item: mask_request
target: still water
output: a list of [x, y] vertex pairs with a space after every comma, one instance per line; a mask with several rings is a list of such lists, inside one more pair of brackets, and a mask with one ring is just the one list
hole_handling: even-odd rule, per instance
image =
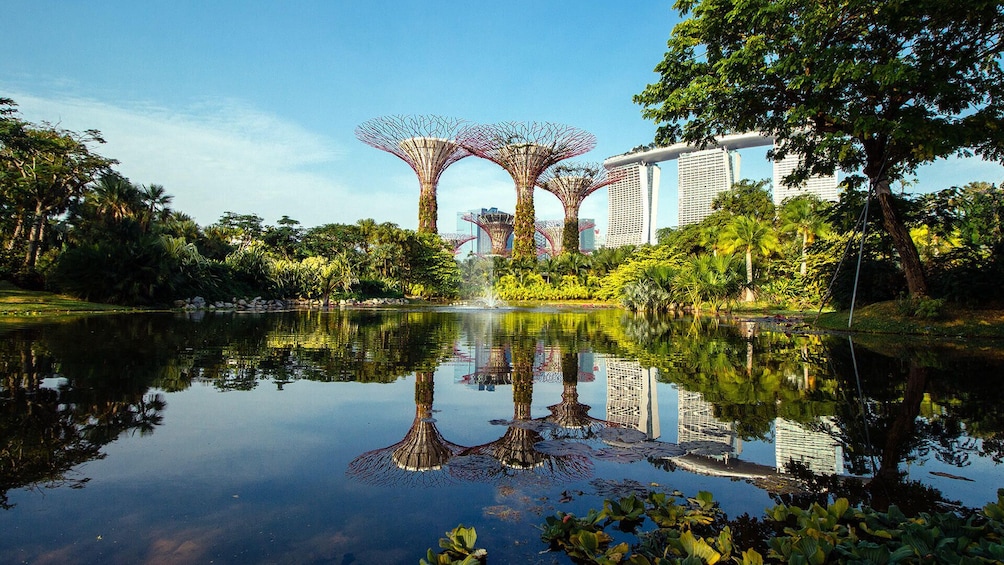
[[778, 502], [803, 502], [840, 496], [881, 507], [892, 503], [914, 510], [984, 505], [1004, 486], [1003, 352], [1000, 343], [874, 341], [813, 334], [791, 321], [738, 322], [640, 317], [607, 309], [474, 310], [444, 308], [265, 314], [137, 314], [69, 319], [53, 323], [0, 322], [0, 533], [0, 563], [417, 563], [445, 532], [460, 524], [475, 527], [492, 563], [568, 563], [564, 556], [545, 553], [536, 526], [557, 510], [583, 514], [604, 499], [646, 490], [711, 491], [730, 517], [757, 516]]

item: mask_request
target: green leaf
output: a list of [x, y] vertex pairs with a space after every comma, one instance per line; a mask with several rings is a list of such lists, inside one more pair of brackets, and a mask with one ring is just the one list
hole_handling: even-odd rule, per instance
[[712, 565], [721, 559], [721, 554], [716, 551], [705, 540], [695, 537], [692, 532], [686, 531], [680, 535], [680, 541], [685, 551], [689, 555], [698, 557], [708, 564]]
[[741, 565], [763, 565], [764, 561], [763, 558], [759, 553], [752, 549], [743, 552], [742, 555]]

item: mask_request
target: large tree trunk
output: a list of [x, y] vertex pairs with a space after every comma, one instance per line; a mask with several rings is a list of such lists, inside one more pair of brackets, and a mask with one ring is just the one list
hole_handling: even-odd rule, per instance
[[928, 370], [911, 359], [906, 387], [900, 409], [887, 432], [882, 452], [879, 470], [867, 486], [873, 497], [872, 506], [879, 510], [886, 511], [892, 502], [888, 494], [901, 480], [899, 465], [905, 454], [910, 437], [915, 433], [916, 423], [927, 386], [928, 378]]
[[419, 203], [418, 233], [437, 233], [438, 206], [436, 190], [436, 184], [430, 182], [421, 184]]
[[6, 248], [9, 252], [14, 249], [17, 241], [21, 236], [23, 228], [24, 222], [24, 218], [23, 214], [19, 214], [14, 228], [13, 233], [10, 239], [7, 243]]
[[562, 253], [567, 253], [576, 254], [580, 252], [579, 247], [579, 222], [578, 220], [579, 210], [578, 206], [570, 206], [566, 206], [562, 236]]
[[30, 269], [34, 269], [36, 262], [41, 239], [43, 226], [46, 220], [41, 203], [39, 203], [36, 208], [32, 221], [28, 228], [28, 244], [23, 267]]
[[902, 268], [905, 275], [909, 293], [912, 298], [926, 296], [928, 292], [927, 282], [917, 249], [910, 235], [909, 231], [898, 216], [894, 208], [893, 198], [887, 178], [883, 177], [874, 181], [876, 194], [883, 215], [883, 225], [890, 236], [899, 255]]
[[534, 238], [535, 228], [535, 214], [533, 196], [533, 186], [527, 187], [517, 187], [517, 200], [514, 221], [514, 240], [512, 254], [513, 260], [536, 259], [536, 246]]

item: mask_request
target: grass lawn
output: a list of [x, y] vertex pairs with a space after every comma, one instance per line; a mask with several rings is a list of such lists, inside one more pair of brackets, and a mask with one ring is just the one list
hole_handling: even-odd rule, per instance
[[[954, 337], [971, 337], [1004, 338], [1004, 310], [979, 310], [963, 309], [949, 305], [943, 307], [943, 315], [930, 319], [904, 315], [895, 301], [889, 301], [870, 305], [855, 309], [850, 331], [889, 334], [909, 334]], [[848, 311], [823, 313], [815, 324], [816, 328], [829, 330], [848, 331]]]
[[47, 292], [23, 290], [6, 281], [0, 281], [0, 318], [12, 317], [45, 316], [60, 315], [72, 313], [117, 312], [135, 311], [135, 308], [87, 302]]

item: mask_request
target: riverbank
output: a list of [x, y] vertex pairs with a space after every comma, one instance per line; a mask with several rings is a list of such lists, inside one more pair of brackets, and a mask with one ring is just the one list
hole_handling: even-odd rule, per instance
[[[735, 313], [740, 317], [762, 312], [762, 317], [752, 316], [751, 320], [759, 321], [768, 320], [783, 329], [796, 330], [810, 329], [829, 331], [900, 335], [921, 335], [952, 338], [967, 337], [1004, 339], [1004, 310], [981, 310], [963, 309], [949, 305], [943, 306], [941, 315], [935, 318], [926, 318], [905, 315], [897, 302], [891, 301], [855, 308], [852, 327], [848, 328], [848, 312], [825, 312], [816, 317], [815, 312], [776, 311], [768, 309]], [[138, 308], [89, 302], [47, 292], [21, 289], [6, 281], [0, 281], [0, 317], [36, 317], [75, 314], [143, 311]], [[612, 306], [606, 303], [576, 301], [555, 303], [561, 306], [574, 306], [584, 308], [607, 308]]]
[[929, 318], [907, 315], [896, 301], [888, 301], [869, 305], [855, 309], [850, 329], [848, 325], [849, 311], [823, 313], [813, 322], [814, 317], [806, 316], [806, 321], [814, 327], [822, 330], [848, 332], [860, 332], [880, 334], [907, 334], [957, 338], [962, 337], [989, 338], [1004, 339], [1004, 310], [985, 310], [965, 309], [950, 305], [943, 306], [939, 316]]
[[136, 311], [139, 309], [115, 305], [102, 304], [83, 301], [64, 296], [42, 291], [33, 291], [21, 289], [6, 281], [0, 281], [0, 317], [26, 317], [55, 316], [69, 314], [116, 312], [125, 312]]

